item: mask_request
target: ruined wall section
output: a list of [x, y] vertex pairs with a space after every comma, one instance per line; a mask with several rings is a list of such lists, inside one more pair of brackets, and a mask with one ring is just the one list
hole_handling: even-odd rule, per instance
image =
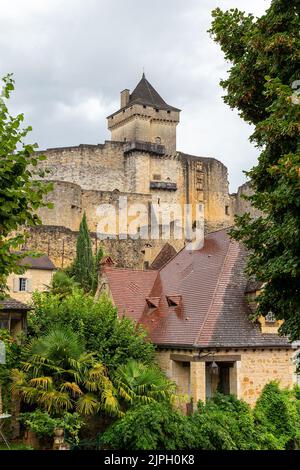
[[252, 196], [253, 192], [250, 181], [248, 181], [239, 187], [237, 193], [231, 195], [235, 215], [242, 215], [245, 213], [250, 213], [251, 218], [256, 218], [263, 214], [261, 212], [251, 206], [251, 202], [244, 199], [244, 196]]
[[81, 145], [77, 147], [70, 147], [53, 149], [37, 152], [46, 156], [46, 160], [39, 163], [39, 169], [47, 171], [46, 178], [49, 180], [70, 182], [79, 185], [83, 189], [109, 191], [116, 189], [123, 191], [125, 186], [124, 173], [123, 143], [106, 141], [105, 144], [93, 145]]

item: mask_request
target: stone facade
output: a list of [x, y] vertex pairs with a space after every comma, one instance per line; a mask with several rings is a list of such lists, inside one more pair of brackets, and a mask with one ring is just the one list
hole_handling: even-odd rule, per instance
[[[223, 363], [229, 366], [229, 392], [246, 401], [250, 406], [254, 406], [264, 386], [272, 380], [278, 381], [282, 388], [287, 387], [291, 388], [296, 382], [295, 365], [293, 361], [295, 350], [291, 349], [249, 349], [243, 349], [206, 351], [168, 350], [157, 350], [157, 361], [169, 378], [177, 384], [178, 392], [185, 395], [187, 403], [192, 399], [194, 406], [198, 400], [206, 401], [208, 393], [209, 364], [214, 360], [221, 369]], [[218, 375], [214, 375], [214, 381], [218, 384]], [[200, 360], [195, 360], [195, 355], [200, 357]]]
[[[144, 77], [132, 95], [125, 89], [121, 94], [121, 109], [107, 118], [112, 140], [98, 145], [82, 145], [72, 147], [49, 149], [42, 152], [47, 158], [39, 164], [38, 170], [46, 170], [46, 179], [54, 182], [54, 190], [46, 198], [54, 203], [54, 209], [40, 209], [43, 227], [31, 232], [27, 246], [44, 250], [45, 244], [54, 244], [45, 253], [55, 252], [54, 260], [65, 258], [65, 263], [70, 263], [74, 252], [73, 245], [83, 213], [86, 212], [90, 232], [95, 232], [98, 220], [97, 207], [102, 204], [111, 203], [118, 209], [118, 196], [127, 196], [130, 204], [145, 204], [149, 206], [151, 202], [161, 205], [171, 203], [177, 203], [183, 208], [185, 204], [191, 204], [195, 213], [195, 204], [204, 203], [205, 230], [208, 232], [232, 225], [236, 208], [236, 198], [229, 195], [227, 168], [219, 161], [213, 158], [199, 157], [185, 154], [176, 150], [176, 128], [179, 121], [180, 110], [168, 106], [152, 87], [152, 95], [156, 95], [156, 100], [149, 104], [149, 99], [136, 91], [140, 85], [147, 89], [151, 86]], [[128, 240], [126, 261], [130, 267], [140, 267], [152, 261], [167, 240], [178, 250], [184, 245], [185, 240], [178, 241], [162, 239], [158, 241], [150, 240], [151, 254], [143, 249], [147, 243], [137, 240], [133, 243]], [[58, 227], [59, 238], [63, 243], [52, 239], [53, 227]], [[113, 251], [120, 251], [125, 245], [117, 238]], [[108, 240], [103, 246], [110, 247], [112, 240]]]
[[[50, 284], [53, 276], [53, 271], [49, 270], [35, 269], [27, 269], [25, 273], [19, 275], [15, 274], [10, 274], [7, 280], [7, 285], [11, 297], [21, 302], [28, 303], [30, 302], [32, 295], [33, 291], [45, 291]], [[19, 289], [19, 278], [25, 279], [26, 284], [24, 292]]]

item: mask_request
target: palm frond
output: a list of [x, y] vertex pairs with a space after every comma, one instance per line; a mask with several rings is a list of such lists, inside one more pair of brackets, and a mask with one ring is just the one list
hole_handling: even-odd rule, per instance
[[91, 415], [95, 414], [99, 411], [101, 406], [100, 403], [95, 395], [90, 393], [85, 393], [87, 394], [81, 395], [77, 401], [76, 409], [80, 414], [87, 415]]
[[78, 395], [82, 395], [83, 392], [82, 391], [78, 385], [74, 382], [65, 382], [61, 385], [60, 390], [62, 391], [71, 392], [72, 396], [75, 397]]

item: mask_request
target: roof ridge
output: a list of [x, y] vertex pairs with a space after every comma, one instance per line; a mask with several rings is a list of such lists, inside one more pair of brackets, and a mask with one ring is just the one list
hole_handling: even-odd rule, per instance
[[228, 258], [229, 260], [230, 248], [232, 247], [236, 244], [230, 240], [228, 246], [225, 257], [224, 258], [218, 279], [217, 283], [214, 290], [209, 308], [206, 314], [194, 343], [194, 346], [197, 345], [201, 335], [204, 329], [204, 327], [209, 317], [212, 310], [217, 293], [218, 292], [221, 281], [225, 268]]
[[124, 271], [136, 272], [149, 273], [151, 274], [156, 272], [157, 274], [158, 270], [152, 269], [154, 270], [148, 269], [150, 270], [139, 269], [129, 268], [125, 268], [114, 266], [104, 266], [104, 269]]

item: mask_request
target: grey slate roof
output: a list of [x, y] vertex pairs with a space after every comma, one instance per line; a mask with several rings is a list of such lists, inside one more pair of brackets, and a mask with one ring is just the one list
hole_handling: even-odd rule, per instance
[[18, 264], [21, 266], [28, 266], [29, 269], [50, 270], [55, 270], [56, 268], [54, 264], [52, 262], [47, 255], [41, 255], [43, 256], [36, 257], [26, 256], [20, 260]]
[[128, 106], [135, 104], [149, 105], [150, 106], [161, 110], [180, 111], [179, 109], [171, 106], [167, 104], [150, 83], [145, 77], [145, 74], [143, 74], [142, 78], [130, 96]]
[[27, 311], [31, 309], [29, 306], [10, 297], [5, 298], [7, 299], [1, 300], [0, 301], [0, 314], [2, 310], [3, 311], [9, 311], [14, 310], [21, 311], [19, 310]]

